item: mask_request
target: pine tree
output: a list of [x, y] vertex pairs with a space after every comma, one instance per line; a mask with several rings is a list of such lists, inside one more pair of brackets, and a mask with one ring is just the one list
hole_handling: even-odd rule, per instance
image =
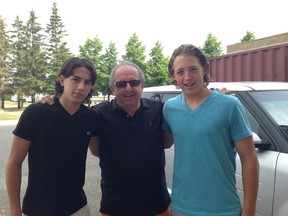
[[22, 90], [26, 96], [31, 96], [33, 104], [35, 101], [35, 94], [43, 92], [43, 87], [45, 83], [47, 74], [47, 64], [44, 46], [45, 45], [44, 40], [45, 38], [43, 33], [43, 29], [38, 22], [38, 18], [33, 10], [30, 13], [29, 19], [25, 27], [26, 38], [27, 44], [27, 48], [25, 54], [26, 77], [22, 81]]
[[20, 20], [19, 16], [17, 16], [13, 24], [12, 23], [13, 30], [11, 31], [12, 47], [11, 55], [12, 59], [12, 67], [14, 72], [13, 75], [13, 86], [14, 92], [17, 96], [18, 100], [18, 108], [19, 110], [22, 106], [21, 102], [24, 96], [24, 94], [22, 91], [22, 80], [24, 80], [26, 75], [25, 57], [25, 53], [27, 49], [28, 44], [24, 26], [23, 21]]
[[4, 21], [0, 15], [0, 90], [1, 104], [1, 108], [5, 109], [4, 100], [5, 102], [5, 97], [4, 97], [6, 93], [11, 93], [12, 91], [12, 71], [10, 67], [9, 55], [10, 49], [11, 51], [11, 46], [8, 34], [6, 30], [6, 25]]
[[48, 66], [47, 82], [46, 83], [44, 91], [49, 94], [53, 94], [54, 92], [54, 88], [55, 80], [57, 79], [57, 75], [64, 61], [72, 56], [71, 52], [67, 46], [67, 44], [64, 40], [67, 35], [68, 35], [64, 29], [65, 27], [59, 14], [59, 11], [57, 7], [57, 4], [54, 2], [52, 6], [52, 13], [50, 17], [50, 22], [48, 23], [46, 28], [47, 40]]

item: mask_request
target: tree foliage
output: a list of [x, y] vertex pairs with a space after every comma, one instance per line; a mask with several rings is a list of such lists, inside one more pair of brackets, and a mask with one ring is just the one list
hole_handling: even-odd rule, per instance
[[103, 44], [99, 38], [98, 36], [97, 36], [92, 39], [88, 39], [86, 40], [84, 45], [83, 46], [79, 46], [80, 53], [80, 57], [89, 59], [95, 64], [96, 68], [100, 67], [101, 57], [101, 53], [103, 48]]
[[50, 22], [47, 24], [46, 29], [47, 41], [46, 39], [47, 59], [47, 77], [43, 91], [49, 94], [54, 94], [54, 88], [55, 80], [57, 79], [57, 75], [64, 61], [72, 56], [72, 55], [64, 39], [68, 35], [66, 32], [65, 27], [59, 14], [59, 11], [55, 2], [54, 2], [51, 9], [52, 13], [50, 17]]
[[[103, 48], [103, 44], [97, 35], [92, 39], [88, 39], [86, 40], [84, 45], [79, 47], [80, 53], [79, 57], [84, 58], [91, 60], [94, 64], [96, 68], [98, 77], [96, 85], [97, 84], [99, 83], [99, 77], [101, 82], [101, 74], [104, 73], [102, 68], [103, 62], [103, 57], [101, 54]], [[93, 88], [94, 92], [98, 92], [98, 84]]]
[[12, 71], [10, 65], [9, 57], [9, 53], [11, 49], [11, 43], [9, 39], [8, 33], [6, 29], [6, 25], [4, 20], [0, 15], [0, 90], [1, 104], [1, 108], [5, 108], [4, 99], [6, 97], [4, 97], [6, 93], [11, 93], [12, 87]]
[[97, 90], [102, 93], [102, 95], [106, 96], [107, 95], [108, 96], [108, 100], [110, 100], [110, 96], [112, 93], [108, 82], [110, 73], [117, 63], [117, 58], [118, 54], [116, 46], [116, 44], [111, 41], [108, 46], [108, 47], [102, 57], [101, 68], [100, 66], [101, 71], [98, 74], [98, 79], [96, 87]]
[[146, 55], [145, 54], [146, 48], [139, 39], [138, 35], [135, 33], [133, 33], [131, 37], [128, 39], [128, 43], [125, 45], [126, 51], [124, 55], [122, 55], [122, 59], [124, 60], [128, 60], [134, 63], [139, 66], [141, 70], [145, 73], [146, 69], [146, 65], [145, 63], [146, 59]]
[[11, 57], [12, 55], [12, 66], [14, 71], [13, 78], [13, 86], [14, 92], [17, 96], [18, 100], [18, 106], [19, 110], [21, 108], [20, 103], [21, 99], [24, 97], [24, 93], [22, 90], [22, 83], [24, 82], [25, 78], [26, 68], [25, 59], [28, 48], [28, 38], [26, 37], [24, 24], [22, 23], [24, 22], [19, 19], [19, 16], [16, 16], [16, 18], [13, 24], [12, 23], [13, 29], [11, 32], [12, 46]]
[[[58, 73], [64, 61], [73, 56], [68, 47], [65, 38], [68, 35], [56, 4], [54, 1], [51, 8], [51, 15], [45, 30], [38, 24], [38, 18], [33, 10], [29, 14], [29, 19], [25, 24], [17, 15], [10, 32], [6, 32], [4, 21], [0, 16], [0, 95], [3, 102], [4, 100], [4, 94], [9, 90], [18, 96], [18, 108], [20, 108], [20, 102], [24, 96], [32, 96], [33, 101], [36, 94], [42, 93], [53, 94]], [[116, 45], [112, 40], [106, 49], [97, 34], [93, 39], [88, 38], [83, 45], [79, 45], [79, 57], [89, 59], [95, 64], [98, 77], [94, 91], [94, 95], [101, 94], [109, 99], [112, 93], [108, 83], [110, 73], [119, 60], [128, 60], [138, 65], [144, 73], [146, 79], [145, 86], [157, 86], [171, 84], [171, 79], [167, 70], [168, 58], [164, 56], [162, 45], [158, 40], [151, 50], [146, 61], [146, 48], [140, 40], [137, 34], [133, 33], [125, 46], [125, 53], [119, 59]], [[208, 58], [219, 56], [223, 54], [221, 43], [215, 36], [209, 33], [201, 49]], [[255, 39], [254, 33], [247, 31], [241, 42], [249, 41]]]
[[202, 49], [202, 50], [204, 53], [208, 58], [212, 57], [216, 57], [222, 55], [223, 53], [221, 46], [221, 41], [218, 40], [213, 34], [209, 33]]
[[166, 85], [171, 83], [170, 75], [168, 73], [168, 57], [165, 57], [163, 53], [163, 48], [160, 42], [156, 41], [155, 45], [151, 50], [150, 55], [149, 53], [150, 58], [147, 63], [147, 67], [145, 75], [146, 79], [145, 86], [157, 86]]
[[26, 43], [27, 49], [24, 56], [25, 60], [25, 72], [23, 72], [22, 77], [23, 78], [19, 84], [24, 94], [32, 97], [32, 102], [35, 102], [35, 94], [43, 92], [42, 88], [44, 85], [47, 72], [46, 65], [46, 57], [44, 44], [44, 40], [43, 29], [38, 22], [38, 18], [33, 10], [30, 12], [30, 16], [25, 27], [26, 40], [27, 44]]
[[241, 39], [240, 40], [241, 43], [249, 41], [252, 41], [256, 39], [255, 35], [254, 37], [254, 32], [248, 31], [246, 31], [246, 35]]
[[33, 10], [29, 12], [29, 20], [25, 23], [17, 16], [12, 26], [13, 28], [10, 34], [12, 42], [12, 48], [10, 55], [12, 58], [11, 64], [14, 72], [13, 75], [13, 89], [18, 98], [18, 108], [22, 108], [20, 102], [24, 96], [31, 96], [34, 103], [36, 94], [45, 93], [51, 94], [54, 93], [55, 83], [56, 78], [61, 66], [66, 59], [71, 57], [72, 55], [67, 47], [67, 43], [63, 40], [66, 35], [64, 26], [58, 13], [58, 9], [56, 3], [53, 3], [51, 17], [46, 29], [45, 31], [39, 23], [36, 14]]

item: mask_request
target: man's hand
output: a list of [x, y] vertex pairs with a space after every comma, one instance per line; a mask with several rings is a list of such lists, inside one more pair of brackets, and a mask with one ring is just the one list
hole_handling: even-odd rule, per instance
[[36, 99], [36, 102], [44, 104], [47, 103], [45, 104], [52, 105], [54, 102], [54, 96], [46, 96]]
[[229, 90], [225, 88], [217, 88], [218, 91], [223, 94], [231, 95], [235, 96], [235, 94], [231, 93], [230, 90]]

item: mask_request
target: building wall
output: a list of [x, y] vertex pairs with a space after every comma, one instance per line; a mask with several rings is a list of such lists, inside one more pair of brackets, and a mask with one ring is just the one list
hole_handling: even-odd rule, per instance
[[214, 81], [228, 81], [283, 81], [288, 82], [288, 39], [286, 44], [282, 44], [271, 46], [269, 46], [237, 52], [232, 53], [218, 57], [210, 59], [211, 71], [211, 76]]

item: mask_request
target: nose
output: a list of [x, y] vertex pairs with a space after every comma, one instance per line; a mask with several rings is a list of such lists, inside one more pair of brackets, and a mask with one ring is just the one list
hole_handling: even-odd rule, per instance
[[188, 72], [190, 71], [185, 70], [184, 75], [184, 79], [190, 79], [192, 77], [192, 73]]
[[82, 81], [78, 83], [78, 89], [82, 89], [80, 90], [84, 89], [85, 83], [86, 82]]
[[129, 82], [127, 82], [125, 89], [126, 91], [127, 89], [127, 91], [132, 89], [132, 88]]

